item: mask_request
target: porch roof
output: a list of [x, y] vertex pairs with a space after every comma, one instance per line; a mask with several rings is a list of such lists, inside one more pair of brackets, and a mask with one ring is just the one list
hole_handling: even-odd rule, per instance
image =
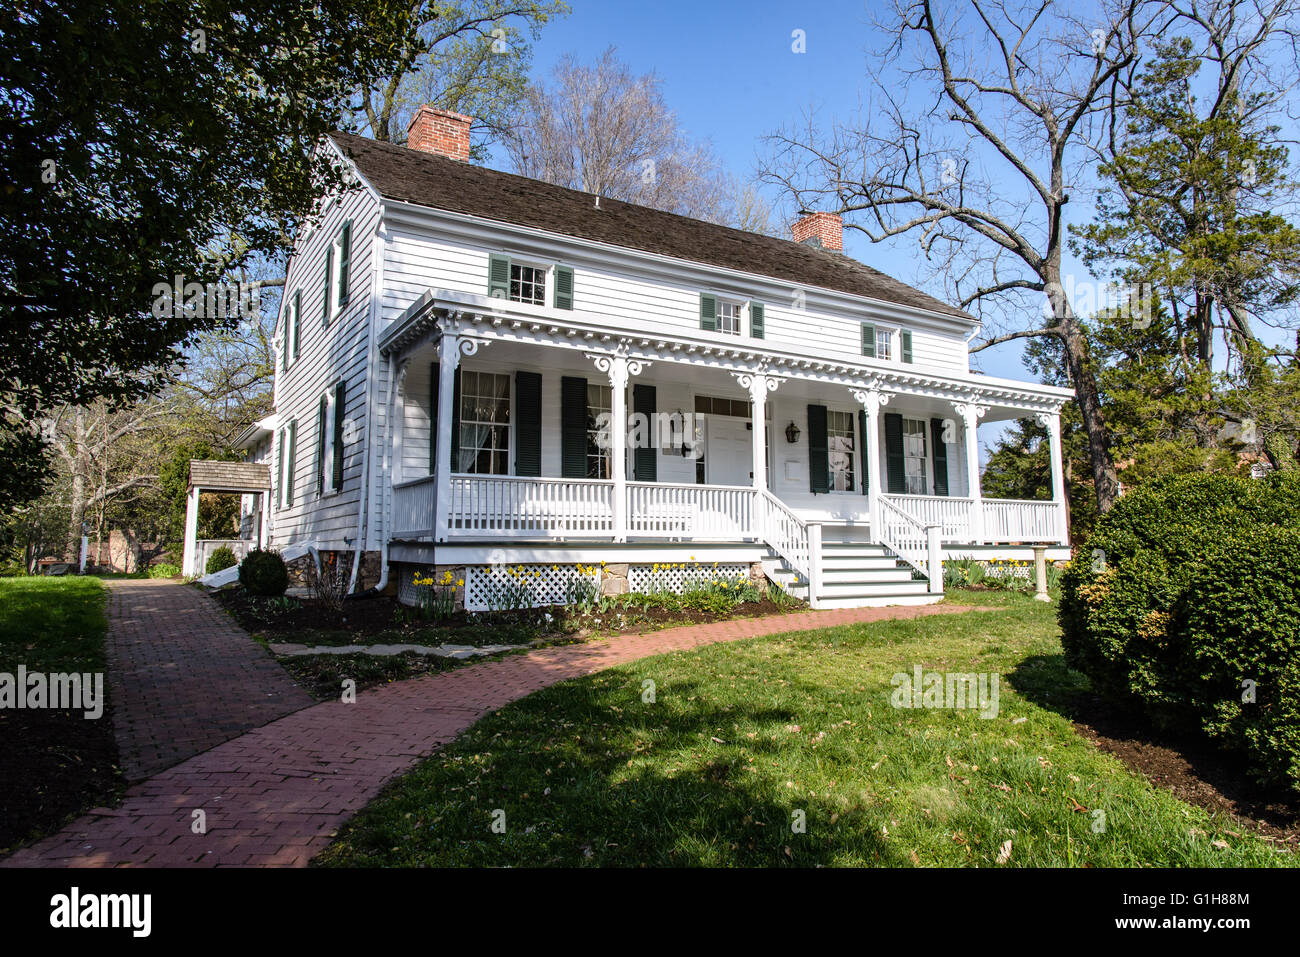
[[210, 460], [191, 460], [189, 472], [189, 489], [200, 488], [207, 491], [236, 492], [265, 492], [270, 490], [270, 470], [267, 464]]
[[751, 338], [735, 345], [686, 331], [675, 332], [672, 337], [612, 331], [601, 317], [575, 310], [560, 320], [547, 309], [469, 293], [429, 289], [383, 331], [377, 343], [381, 353], [399, 355], [421, 343], [436, 340], [444, 330], [454, 330], [470, 349], [495, 341], [575, 349], [595, 353], [619, 353], [646, 363], [661, 362], [711, 368], [739, 375], [761, 374], [781, 378], [817, 382], [857, 389], [924, 396], [940, 400], [973, 402], [1028, 412], [1055, 412], [1074, 395], [1070, 389], [970, 373], [959, 375], [924, 371], [874, 360], [794, 352]]

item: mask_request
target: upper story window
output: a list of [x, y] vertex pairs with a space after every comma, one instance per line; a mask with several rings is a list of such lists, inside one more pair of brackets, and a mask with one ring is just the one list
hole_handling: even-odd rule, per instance
[[741, 331], [741, 305], [737, 302], [718, 300], [717, 307], [717, 331], [729, 334], [739, 335]]
[[287, 370], [292, 362], [298, 358], [301, 329], [301, 290], [295, 292], [288, 302], [282, 346], [282, 369]]
[[861, 351], [863, 356], [892, 362], [896, 357], [907, 364], [913, 363], [912, 342], [912, 331], [904, 329], [895, 329], [879, 326], [875, 323], [865, 322], [861, 324]]
[[546, 296], [546, 272], [544, 268], [517, 263], [511, 263], [510, 271], [509, 300], [545, 306]]
[[323, 325], [327, 326], [348, 302], [350, 287], [351, 221], [345, 221], [338, 234], [326, 248], [325, 275], [323, 294]]
[[547, 305], [548, 278], [550, 287], [551, 307], [558, 309], [572, 310], [574, 298], [574, 271], [572, 267], [563, 265], [548, 266], [544, 264], [513, 261], [510, 256], [503, 254], [490, 254], [488, 268], [488, 294], [493, 297], [532, 305], [543, 306]]

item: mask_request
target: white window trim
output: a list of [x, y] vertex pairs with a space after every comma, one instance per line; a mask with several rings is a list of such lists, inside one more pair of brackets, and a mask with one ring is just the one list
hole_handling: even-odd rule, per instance
[[325, 431], [320, 466], [323, 471], [321, 478], [322, 497], [332, 496], [340, 493], [342, 489], [334, 486], [334, 456], [336, 452], [334, 445], [334, 438], [336, 430], [336, 419], [338, 412], [335, 396], [336, 387], [341, 380], [337, 380], [322, 394], [326, 401]]
[[861, 475], [858, 468], [860, 437], [858, 432], [856, 411], [828, 406], [827, 437], [827, 446], [828, 462], [830, 453], [829, 442], [830, 438], [829, 417], [832, 412], [849, 416], [850, 426], [849, 432], [853, 445], [853, 451], [850, 457], [850, 466], [852, 470], [851, 488], [842, 490], [828, 487], [827, 494], [860, 494], [860, 487]]
[[[745, 327], [749, 318], [747, 301], [715, 293], [715, 333], [722, 335], [733, 335], [739, 337], [743, 336]], [[736, 308], [736, 330], [723, 330], [722, 325], [722, 308], [725, 304]]]
[[330, 280], [328, 292], [329, 312], [329, 324], [332, 325], [335, 319], [339, 317], [343, 307], [338, 298], [339, 281], [342, 268], [342, 226], [327, 246], [327, 254], [329, 258], [329, 270]]
[[924, 442], [925, 453], [922, 457], [922, 473], [927, 491], [921, 492], [907, 492], [903, 494], [934, 496], [933, 462], [934, 452], [933, 437], [931, 433], [929, 419], [924, 416], [907, 415], [903, 414], [901, 423], [904, 445], [904, 479], [906, 483], [906, 460], [911, 457], [907, 455], [906, 443], [907, 437], [906, 426], [907, 422], [920, 422], [922, 426], [922, 434]]
[[507, 275], [507, 290], [506, 301], [519, 306], [548, 309], [552, 308], [554, 291], [554, 275], [555, 263], [549, 263], [523, 258], [518, 258], [513, 254], [509, 254], [511, 274], [516, 267], [529, 268], [542, 271], [543, 277], [542, 303], [536, 303], [520, 300], [515, 300], [510, 297], [511, 276]]

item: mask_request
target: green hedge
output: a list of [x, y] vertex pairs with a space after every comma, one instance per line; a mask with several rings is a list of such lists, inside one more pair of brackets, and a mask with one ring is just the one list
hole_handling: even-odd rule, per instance
[[[1300, 617], [1300, 589], [1288, 575], [1300, 556], [1294, 537], [1300, 533], [1300, 479], [1289, 474], [1256, 481], [1229, 476], [1195, 475], [1154, 483], [1124, 496], [1098, 523], [1097, 529], [1063, 577], [1059, 615], [1067, 664], [1088, 675], [1098, 693], [1132, 704], [1161, 726], [1197, 725], [1216, 742], [1244, 753], [1259, 779], [1285, 781], [1300, 790], [1300, 770], [1294, 745], [1300, 732], [1300, 714], [1278, 702], [1279, 688], [1294, 687], [1299, 677], [1284, 664], [1298, 652], [1294, 628]], [[1247, 678], [1256, 682], [1256, 707], [1240, 702], [1240, 683]]]
[[288, 585], [287, 567], [278, 551], [256, 549], [249, 552], [240, 564], [239, 575], [239, 582], [250, 595], [265, 597], [277, 597], [284, 594]]
[[221, 546], [213, 551], [207, 560], [205, 567], [205, 574], [210, 575], [228, 568], [233, 567], [239, 563], [231, 547]]

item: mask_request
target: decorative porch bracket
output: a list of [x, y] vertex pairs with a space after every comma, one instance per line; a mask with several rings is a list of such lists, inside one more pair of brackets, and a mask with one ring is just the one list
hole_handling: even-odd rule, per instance
[[742, 387], [748, 390], [751, 402], [752, 450], [752, 485], [757, 489], [768, 489], [767, 460], [767, 436], [766, 403], [767, 393], [775, 391], [785, 379], [767, 374], [766, 371], [750, 372], [738, 372], [732, 371], [732, 375]]
[[865, 465], [867, 480], [870, 533], [872, 543], [880, 543], [881, 514], [880, 507], [880, 452], [877, 437], [879, 433], [878, 425], [880, 409], [889, 404], [894, 394], [880, 389], [878, 381], [873, 380], [865, 390], [850, 389], [852, 396], [863, 408], [866, 414]]
[[613, 353], [586, 353], [587, 357], [593, 361], [598, 371], [607, 374], [611, 390], [611, 404], [609, 453], [613, 486], [612, 505], [613, 538], [615, 542], [627, 542], [627, 456], [626, 443], [628, 418], [626, 391], [630, 377], [641, 374], [651, 363], [645, 360], [629, 357], [624, 343]]
[[979, 464], [979, 452], [977, 434], [978, 420], [988, 412], [988, 405], [982, 404], [983, 397], [977, 394], [970, 397], [969, 401], [953, 401], [953, 408], [964, 421], [964, 442], [967, 462], [968, 484], [968, 493], [971, 500], [971, 536], [974, 544], [983, 544], [985, 540], [984, 515]]

